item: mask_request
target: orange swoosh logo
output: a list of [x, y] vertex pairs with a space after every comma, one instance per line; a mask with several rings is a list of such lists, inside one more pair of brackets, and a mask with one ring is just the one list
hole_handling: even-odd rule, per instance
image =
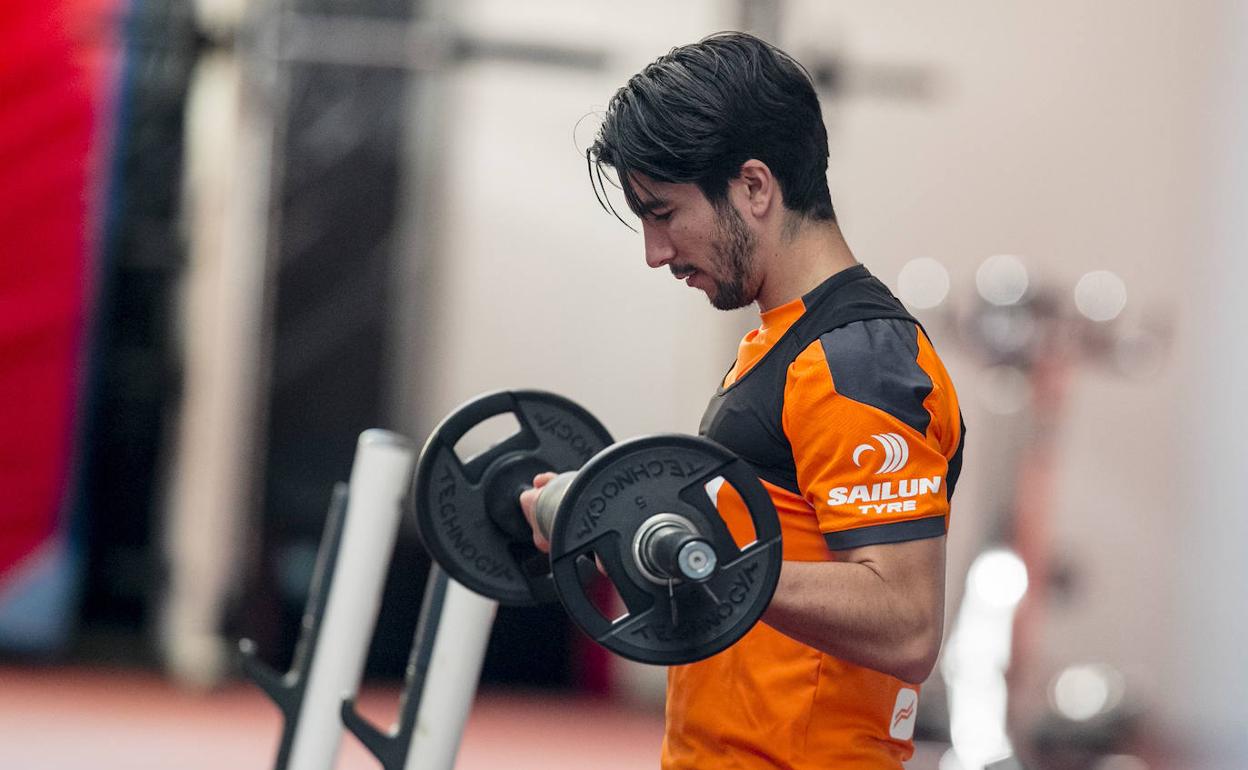
[[907, 719], [914, 714], [915, 704], [912, 703], [908, 706], [897, 713], [893, 721], [893, 727], [896, 727], [898, 724]]

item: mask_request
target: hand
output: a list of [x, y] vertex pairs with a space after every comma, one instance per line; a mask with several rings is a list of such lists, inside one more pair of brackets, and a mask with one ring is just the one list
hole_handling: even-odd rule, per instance
[[536, 502], [542, 488], [552, 480], [558, 474], [547, 472], [534, 476], [532, 488], [524, 491], [519, 497], [519, 502], [527, 522], [533, 533], [533, 541], [535, 546], [544, 553], [549, 553], [550, 547], [549, 541], [539, 533], [535, 520], [535, 512]]

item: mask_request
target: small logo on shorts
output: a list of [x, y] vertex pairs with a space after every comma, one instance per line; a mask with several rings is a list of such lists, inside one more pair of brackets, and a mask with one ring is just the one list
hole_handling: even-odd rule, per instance
[[914, 731], [916, 718], [918, 694], [916, 690], [908, 688], [902, 688], [898, 693], [890, 723], [889, 734], [893, 739], [907, 741], [912, 738]]
[[[908, 442], [900, 435], [895, 433], [884, 433], [872, 435], [884, 452], [884, 458], [880, 468], [876, 471], [876, 475], [900, 471], [908, 462], [909, 454]], [[852, 457], [854, 464], [858, 467], [862, 467], [861, 456], [864, 452], [874, 452], [876, 448], [870, 444], [864, 443], [856, 446]]]

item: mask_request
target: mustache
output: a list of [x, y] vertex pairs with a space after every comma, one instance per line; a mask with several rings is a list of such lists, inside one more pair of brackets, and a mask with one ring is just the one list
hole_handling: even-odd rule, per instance
[[684, 279], [696, 272], [697, 272], [696, 268], [688, 265], [682, 265], [670, 264], [669, 268], [673, 276], [679, 279]]

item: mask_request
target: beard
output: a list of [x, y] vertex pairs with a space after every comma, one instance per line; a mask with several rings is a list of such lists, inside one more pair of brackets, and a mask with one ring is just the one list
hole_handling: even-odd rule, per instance
[[715, 291], [707, 297], [714, 308], [721, 310], [734, 310], [751, 304], [756, 300], [757, 288], [751, 279], [754, 268], [756, 245], [756, 236], [749, 229], [739, 213], [728, 201], [717, 207], [716, 230], [711, 244], [715, 273], [712, 277], [715, 285]]

